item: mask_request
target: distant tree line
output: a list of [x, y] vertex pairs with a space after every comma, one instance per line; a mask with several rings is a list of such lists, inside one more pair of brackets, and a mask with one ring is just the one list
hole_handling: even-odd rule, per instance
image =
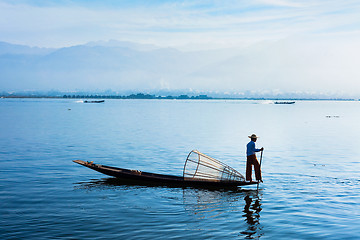
[[211, 99], [213, 98], [206, 95], [188, 96], [189, 95], [170, 96], [159, 96], [147, 94], [139, 93], [137, 94], [133, 94], [125, 96], [117, 95], [63, 95], [63, 98], [80, 98], [107, 99]]
[[279, 97], [275, 97], [247, 96], [241, 97], [227, 96], [210, 97], [206, 95], [200, 95], [194, 96], [184, 95], [174, 96], [170, 95], [164, 96], [159, 96], [148, 94], [140, 93], [127, 95], [122, 96], [115, 93], [99, 93], [101, 94], [79, 92], [71, 94], [64, 92], [58, 92], [53, 92], [0, 92], [0, 98], [63, 98], [76, 99], [74, 98], [89, 99], [186, 99], [206, 99], [229, 100], [290, 100], [294, 101], [301, 100], [320, 100], [351, 101], [360, 101], [360, 99], [346, 98], [330, 98], [332, 97], [325, 98], [303, 97], [305, 98], [297, 97], [285, 97], [287, 96]]

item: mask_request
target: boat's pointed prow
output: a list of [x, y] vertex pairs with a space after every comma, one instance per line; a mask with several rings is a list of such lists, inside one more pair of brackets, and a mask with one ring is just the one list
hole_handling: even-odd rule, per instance
[[93, 164], [93, 162], [87, 162], [80, 160], [73, 160], [73, 162], [74, 162], [81, 165], [85, 166]]

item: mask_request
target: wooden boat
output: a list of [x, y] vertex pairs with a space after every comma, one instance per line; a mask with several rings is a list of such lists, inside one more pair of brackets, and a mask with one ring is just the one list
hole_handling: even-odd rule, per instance
[[278, 101], [274, 102], [274, 104], [293, 104], [296, 102], [294, 101]]
[[84, 103], [101, 103], [105, 102], [105, 100], [85, 100]]
[[[177, 176], [145, 172], [137, 170], [133, 170], [120, 168], [97, 164], [80, 160], [74, 160], [74, 162], [99, 172], [111, 176], [118, 178], [119, 180], [128, 181], [141, 185], [160, 185], [181, 187], [185, 187], [189, 186], [193, 187], [216, 188], [232, 188], [247, 185], [257, 184], [257, 182], [246, 182], [242, 175], [230, 167], [195, 150], [190, 152], [185, 163], [183, 176]], [[214, 160], [216, 164], [207, 162], [209, 159]], [[196, 154], [196, 162], [191, 156]], [[204, 169], [211, 169], [208, 171], [204, 172]], [[221, 170], [217, 169], [221, 165]], [[212, 174], [216, 172], [216, 176]], [[215, 165], [220, 163], [220, 165]]]

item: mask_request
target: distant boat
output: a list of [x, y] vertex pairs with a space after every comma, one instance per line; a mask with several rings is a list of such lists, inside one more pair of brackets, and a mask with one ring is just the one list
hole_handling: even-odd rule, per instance
[[247, 182], [243, 176], [234, 169], [219, 161], [197, 151], [197, 150], [191, 151], [186, 160], [183, 173], [183, 176], [177, 176], [144, 172], [143, 171], [126, 169], [96, 164], [79, 160], [72, 161], [76, 163], [104, 174], [112, 176], [126, 182], [129, 182], [141, 185], [160, 185], [186, 187], [189, 186], [208, 188], [206, 187], [224, 188], [242, 186], [247, 185], [258, 184], [258, 182]]
[[102, 103], [106, 101], [104, 100], [90, 100], [92, 101], [85, 100], [84, 103]]
[[274, 104], [293, 104], [296, 102], [294, 101], [278, 101], [274, 102]]

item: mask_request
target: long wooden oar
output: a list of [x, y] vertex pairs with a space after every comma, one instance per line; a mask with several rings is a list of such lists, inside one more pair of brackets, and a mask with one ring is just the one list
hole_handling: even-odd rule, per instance
[[[263, 151], [261, 151], [261, 155], [260, 159], [259, 170], [261, 174], [261, 165], [262, 161]], [[259, 184], [260, 180], [259, 180], [257, 184], [257, 192], [258, 190]]]

